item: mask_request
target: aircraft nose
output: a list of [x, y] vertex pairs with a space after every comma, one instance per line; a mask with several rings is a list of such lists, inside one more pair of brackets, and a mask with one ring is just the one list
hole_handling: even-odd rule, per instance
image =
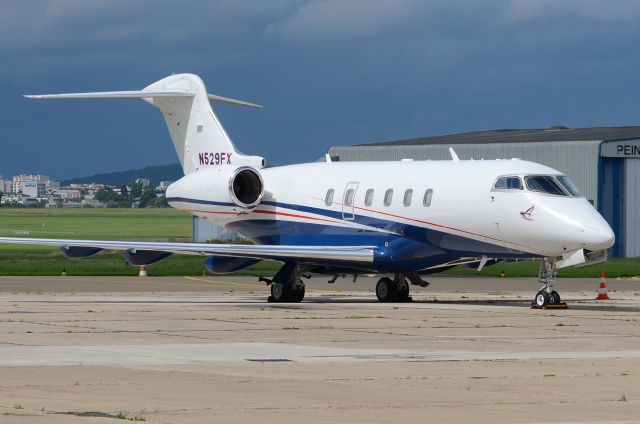
[[595, 217], [588, 220], [585, 224], [585, 232], [586, 244], [588, 249], [594, 251], [607, 249], [613, 245], [615, 241], [615, 234], [607, 222], [601, 217]]

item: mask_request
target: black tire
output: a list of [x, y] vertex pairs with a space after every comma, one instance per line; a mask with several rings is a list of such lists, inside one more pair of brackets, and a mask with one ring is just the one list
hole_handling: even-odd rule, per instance
[[540, 290], [536, 295], [534, 301], [534, 302], [538, 308], [543, 308], [550, 303], [549, 294], [544, 290]]
[[287, 299], [289, 290], [281, 283], [275, 283], [275, 282], [271, 284], [271, 295], [269, 298], [269, 302], [285, 302]]
[[398, 283], [395, 288], [396, 292], [396, 299], [401, 302], [406, 302], [410, 300], [409, 293], [410, 292], [409, 285], [406, 280], [403, 279], [403, 280]]
[[561, 302], [561, 298], [558, 292], [554, 290], [554, 291], [551, 292], [550, 297], [550, 304], [560, 304]]
[[305, 284], [299, 280], [292, 283], [289, 289], [289, 301], [294, 302], [300, 302], [304, 299], [305, 293]]
[[379, 280], [376, 286], [376, 296], [380, 302], [390, 302], [395, 300], [395, 286], [392, 280], [388, 277], [384, 277]]

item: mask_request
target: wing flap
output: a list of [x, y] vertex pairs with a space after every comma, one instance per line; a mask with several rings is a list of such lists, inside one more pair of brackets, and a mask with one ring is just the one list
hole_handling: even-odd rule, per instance
[[372, 264], [374, 256], [374, 246], [306, 246], [284, 245], [237, 245], [194, 243], [150, 242], [88, 240], [49, 239], [33, 238], [14, 238], [0, 237], [0, 244], [38, 245], [63, 247], [68, 249], [72, 247], [95, 248], [109, 250], [134, 252], [138, 250], [145, 251], [154, 251], [178, 254], [204, 256], [217, 255], [233, 257], [280, 260], [336, 261], [353, 262], [367, 264]]

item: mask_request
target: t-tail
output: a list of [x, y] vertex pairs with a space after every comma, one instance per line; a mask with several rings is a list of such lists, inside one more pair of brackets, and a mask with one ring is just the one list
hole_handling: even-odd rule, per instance
[[262, 169], [265, 165], [264, 157], [249, 156], [239, 153], [212, 109], [210, 101], [258, 108], [262, 106], [247, 102], [219, 96], [207, 93], [204, 83], [198, 76], [191, 74], [175, 74], [158, 81], [141, 90], [37, 95], [28, 95], [24, 97], [39, 99], [61, 99], [136, 98], [143, 99], [161, 110], [185, 175], [204, 168], [233, 166], [235, 168], [242, 166], [249, 166]]

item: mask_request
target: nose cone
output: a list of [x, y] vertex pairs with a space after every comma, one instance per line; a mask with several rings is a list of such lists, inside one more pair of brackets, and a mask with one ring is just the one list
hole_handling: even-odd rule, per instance
[[609, 225], [600, 215], [594, 217], [585, 222], [584, 228], [586, 249], [594, 251], [607, 249], [613, 245], [615, 241], [615, 234]]

